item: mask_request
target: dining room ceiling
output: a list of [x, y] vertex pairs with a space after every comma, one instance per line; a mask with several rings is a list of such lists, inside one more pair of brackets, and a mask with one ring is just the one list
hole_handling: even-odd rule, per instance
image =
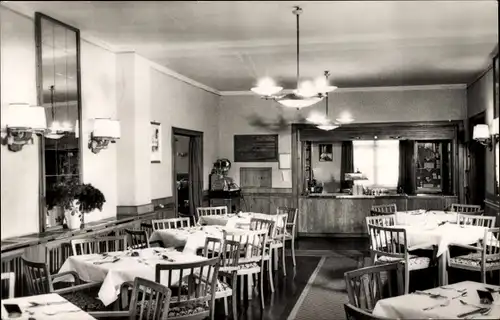
[[317, 77], [329, 69], [331, 83], [339, 87], [362, 87], [447, 84], [466, 84], [472, 82], [489, 65], [498, 42], [498, 17], [497, 0], [479, 1], [209, 1], [34, 1], [6, 2], [6, 6], [32, 12], [38, 11], [80, 29], [83, 37], [88, 36], [101, 40], [117, 51], [133, 51], [176, 72], [219, 91], [248, 91], [260, 77], [270, 76], [286, 88], [296, 88], [296, 22], [292, 10], [296, 4], [305, 10], [300, 17], [300, 61], [301, 75], [304, 79]]

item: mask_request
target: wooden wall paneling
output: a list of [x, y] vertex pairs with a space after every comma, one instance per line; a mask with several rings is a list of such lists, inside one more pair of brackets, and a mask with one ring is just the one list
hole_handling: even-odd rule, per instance
[[247, 187], [260, 188], [272, 188], [272, 167], [241, 167], [240, 170], [240, 187], [243, 188]]
[[271, 194], [269, 200], [270, 205], [269, 206], [269, 213], [272, 214], [276, 214], [278, 206], [279, 207], [294, 207], [294, 203], [293, 199], [292, 194]]
[[398, 212], [399, 211], [406, 211], [407, 209], [407, 198], [405, 197], [397, 197], [393, 198], [375, 198], [373, 201], [373, 205], [381, 205], [396, 204]]
[[15, 276], [15, 297], [21, 297], [27, 295], [27, 289], [25, 285], [24, 269], [23, 269], [21, 257], [24, 255], [25, 249], [17, 249], [5, 253], [1, 253], [1, 272], [14, 272]]

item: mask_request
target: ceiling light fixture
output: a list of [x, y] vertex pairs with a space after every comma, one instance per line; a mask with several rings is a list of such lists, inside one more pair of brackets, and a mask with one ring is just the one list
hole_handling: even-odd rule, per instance
[[283, 106], [289, 108], [295, 108], [299, 109], [311, 106], [323, 100], [327, 93], [337, 89], [337, 87], [329, 85], [325, 79], [320, 78], [313, 82], [307, 81], [300, 83], [300, 71], [299, 64], [300, 60], [299, 41], [299, 35], [300, 31], [299, 24], [299, 17], [303, 10], [299, 6], [294, 7], [293, 13], [296, 17], [297, 34], [297, 41], [296, 50], [297, 54], [296, 69], [296, 74], [297, 88], [292, 93], [284, 94], [279, 94], [283, 89], [283, 87], [277, 86], [270, 78], [262, 79], [255, 88], [251, 88], [251, 91], [262, 96], [265, 99], [275, 100]]
[[[336, 124], [331, 121], [328, 117], [328, 93], [326, 93], [325, 102], [325, 113], [324, 120], [318, 125], [317, 126], [318, 129], [326, 131], [330, 131], [335, 129], [339, 127], [340, 126]], [[328, 78], [330, 74], [329, 71], [325, 71], [324, 73], [326, 81], [326, 83], [328, 82]]]

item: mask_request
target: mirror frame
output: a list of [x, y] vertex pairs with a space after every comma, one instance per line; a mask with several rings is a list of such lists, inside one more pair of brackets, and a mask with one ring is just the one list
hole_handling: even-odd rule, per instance
[[[36, 67], [37, 104], [43, 106], [43, 70], [42, 47], [42, 19], [47, 20], [71, 31], [75, 32], [76, 50], [76, 71], [77, 93], [78, 119], [78, 130], [79, 138], [78, 145], [80, 154], [78, 163], [79, 177], [80, 182], [82, 182], [83, 168], [83, 142], [82, 119], [81, 84], [80, 38], [80, 33], [79, 29], [64, 23], [40, 12], [35, 12], [34, 18], [35, 24]], [[61, 229], [63, 225], [51, 227], [47, 227], [46, 220], [47, 211], [46, 204], [45, 157], [45, 137], [39, 138], [39, 172], [40, 176], [39, 183], [39, 228], [40, 232], [44, 232], [48, 230]]]

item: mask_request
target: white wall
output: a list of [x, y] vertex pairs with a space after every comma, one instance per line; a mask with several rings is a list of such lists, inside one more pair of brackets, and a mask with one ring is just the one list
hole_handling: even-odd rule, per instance
[[[399, 89], [395, 90], [355, 91], [338, 91], [330, 94], [329, 103], [329, 116], [333, 119], [346, 111], [356, 119], [355, 123], [429, 121], [463, 120], [466, 116], [466, 89], [430, 89], [420, 88], [420, 89], [403, 90]], [[271, 134], [276, 132], [249, 125], [248, 117], [257, 114], [269, 121], [275, 120], [281, 114], [291, 122], [298, 119], [307, 117], [310, 112], [319, 112], [324, 114], [325, 102], [320, 102], [316, 106], [298, 111], [294, 109], [284, 109], [275, 102], [261, 99], [254, 95], [242, 95], [238, 96], [222, 96], [219, 120], [219, 143], [220, 157], [225, 157], [233, 162], [232, 168], [229, 174], [239, 185], [239, 172], [241, 167], [273, 167], [272, 188], [291, 188], [291, 181], [284, 181], [278, 168], [278, 163], [234, 163], [233, 144], [233, 135], [238, 134]], [[279, 132], [279, 153], [291, 153], [291, 127]]]
[[178, 80], [162, 71], [162, 68], [152, 65], [150, 74], [151, 90], [151, 120], [160, 122], [162, 126], [162, 141], [163, 148], [161, 164], [151, 164], [151, 192], [152, 200], [172, 196], [172, 154], [171, 141], [172, 127], [175, 127], [204, 132], [203, 138], [204, 190], [208, 189], [208, 176], [212, 168], [213, 163], [218, 158], [219, 134], [218, 128], [219, 96]]
[[[0, 146], [1, 164], [1, 239], [32, 233], [38, 231], [39, 175], [39, 155], [38, 138], [35, 138], [34, 144], [25, 146], [21, 151], [15, 153], [8, 151], [6, 146]], [[0, 87], [0, 101], [2, 109], [11, 102], [23, 102], [36, 105], [37, 101], [36, 88], [36, 70], [33, 20], [23, 17], [0, 6], [0, 66], [1, 70]]]

